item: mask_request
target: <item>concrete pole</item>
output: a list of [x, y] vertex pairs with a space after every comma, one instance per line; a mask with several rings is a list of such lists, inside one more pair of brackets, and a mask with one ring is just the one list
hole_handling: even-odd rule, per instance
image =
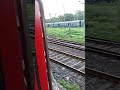
[[64, 22], [65, 20], [65, 10], [64, 5], [63, 3], [63, 7], [64, 17]]
[[50, 21], [51, 23], [51, 13], [49, 13]]

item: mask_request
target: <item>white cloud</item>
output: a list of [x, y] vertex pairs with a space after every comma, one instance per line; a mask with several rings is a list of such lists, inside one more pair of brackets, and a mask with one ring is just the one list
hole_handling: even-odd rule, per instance
[[58, 16], [59, 15], [63, 15], [65, 10], [65, 13], [75, 13], [76, 10], [80, 10], [84, 11], [84, 4], [79, 3], [81, 2], [84, 2], [84, 0], [42, 0], [44, 8], [45, 16], [47, 18], [51, 17], [49, 15], [50, 12], [52, 17], [56, 15], [55, 14]]

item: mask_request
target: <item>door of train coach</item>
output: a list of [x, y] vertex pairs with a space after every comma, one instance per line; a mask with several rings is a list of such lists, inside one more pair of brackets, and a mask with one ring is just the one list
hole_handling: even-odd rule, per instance
[[[38, 66], [38, 77], [40, 77], [40, 81], [39, 81], [41, 85], [41, 89], [44, 90], [52, 90], [52, 84], [51, 73], [48, 55], [47, 43], [46, 38], [45, 26], [44, 19], [44, 13], [43, 6], [41, 0], [35, 0], [35, 42], [36, 58], [36, 62]], [[40, 63], [42, 64], [39, 64]]]
[[[5, 0], [1, 0], [0, 3], [0, 10], [2, 13], [0, 15], [2, 23], [0, 25], [1, 29], [0, 34], [0, 42], [1, 40], [0, 49], [0, 81], [1, 85], [0, 86], [0, 90], [52, 90], [50, 85], [51, 85], [50, 81], [50, 76], [48, 68], [49, 68], [47, 60], [47, 55], [44, 34], [45, 34], [43, 30], [43, 15], [40, 19], [40, 12], [42, 16], [42, 12], [44, 11], [40, 11], [42, 7], [42, 3], [40, 1], [28, 0], [16, 0], [10, 1], [12, 0], [7, 0], [7, 4]], [[35, 17], [34, 13], [35, 9], [35, 1], [37, 4], [37, 10], [36, 15], [38, 19], [37, 21], [36, 19], [36, 25], [34, 25]], [[32, 38], [35, 37], [35, 40]], [[33, 34], [34, 32], [35, 34], [35, 35]], [[35, 26], [36, 28], [33, 27]], [[33, 47], [32, 45], [33, 43]]]

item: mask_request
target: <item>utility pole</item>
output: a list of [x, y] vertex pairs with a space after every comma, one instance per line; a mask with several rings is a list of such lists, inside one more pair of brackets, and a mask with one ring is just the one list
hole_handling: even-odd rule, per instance
[[55, 18], [57, 15], [58, 14], [55, 14]]
[[55, 13], [55, 20], [54, 20], [56, 23], [57, 19], [57, 15]]
[[49, 13], [50, 21], [51, 23], [51, 13]]
[[77, 21], [79, 18], [79, 13], [77, 13]]
[[64, 5], [63, 3], [63, 7], [64, 17], [64, 22], [65, 20], [65, 10]]
[[[85, 9], [84, 12], [82, 14], [83, 19], [84, 23], [84, 28], [85, 26]], [[85, 0], [84, 1], [84, 2], [78, 1], [79, 2], [81, 3], [79, 4], [84, 4], [85, 6], [85, 1]]]
[[[83, 18], [85, 19], [85, 10], [84, 13], [82, 13]], [[77, 1], [81, 3], [79, 4], [85, 4], [85, 2]]]

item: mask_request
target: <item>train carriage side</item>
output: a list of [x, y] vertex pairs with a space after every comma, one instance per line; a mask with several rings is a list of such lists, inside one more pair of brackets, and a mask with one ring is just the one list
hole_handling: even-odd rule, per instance
[[67, 27], [84, 27], [84, 20], [76, 20], [72, 21], [69, 21], [61, 22], [47, 23], [46, 24], [47, 27], [54, 28]]

